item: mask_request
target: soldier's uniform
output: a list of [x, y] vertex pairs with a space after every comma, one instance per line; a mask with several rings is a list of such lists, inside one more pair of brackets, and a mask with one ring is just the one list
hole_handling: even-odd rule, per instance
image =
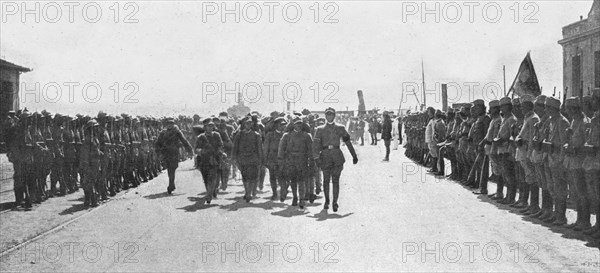
[[85, 199], [84, 204], [86, 206], [97, 206], [98, 204], [97, 194], [95, 190], [97, 184], [99, 184], [102, 157], [102, 153], [100, 150], [99, 143], [95, 131], [98, 124], [95, 120], [91, 120], [86, 123], [85, 130], [86, 134], [80, 152], [79, 168], [83, 174], [81, 185], [84, 192]]
[[191, 152], [192, 147], [177, 126], [174, 125], [174, 119], [168, 119], [164, 122], [169, 126], [162, 131], [161, 131], [155, 144], [157, 152], [162, 156], [168, 171], [169, 181], [169, 185], [167, 189], [168, 194], [175, 190], [175, 172], [178, 166], [180, 157], [178, 145], [182, 145]]
[[[516, 187], [514, 161], [511, 157], [510, 143], [509, 142], [511, 135], [513, 126], [517, 121], [512, 111], [507, 113], [503, 112], [503, 118], [499, 129], [498, 134], [494, 140], [494, 145], [495, 143], [498, 158], [501, 168], [503, 179], [507, 187], [507, 193], [504, 199], [500, 200], [500, 203], [505, 204], [509, 204], [514, 203], [516, 195]], [[501, 110], [504, 105], [512, 105], [511, 99], [507, 97], [503, 97], [500, 101]], [[498, 188], [498, 192], [503, 189]]]
[[567, 189], [568, 189], [565, 170], [563, 163], [564, 159], [564, 155], [562, 151], [562, 146], [566, 143], [567, 139], [566, 130], [569, 126], [569, 122], [559, 111], [561, 105], [560, 101], [554, 98], [546, 98], [546, 110], [549, 115], [554, 110], [554, 115], [549, 117], [548, 130], [548, 134], [547, 138], [543, 143], [543, 149], [548, 155], [548, 165], [546, 169], [546, 178], [551, 181], [550, 187], [555, 206], [554, 214], [551, 218], [547, 218], [543, 221], [551, 222], [555, 225], [563, 225], [567, 223], [566, 215]]
[[[65, 195], [67, 191], [67, 186], [63, 172], [64, 162], [64, 146], [63, 133], [64, 129], [62, 125], [62, 115], [57, 113], [54, 117], [54, 123], [51, 130], [52, 136], [52, 140], [50, 143], [50, 149], [52, 154], [52, 158], [50, 184], [50, 190], [49, 194], [52, 196], [57, 195]], [[58, 183], [59, 187], [59, 191], [56, 187]]]
[[512, 207], [521, 208], [527, 207], [527, 201], [529, 197], [529, 188], [525, 180], [525, 174], [523, 169], [520, 163], [516, 160], [517, 156], [517, 146], [516, 139], [523, 125], [524, 121], [523, 113], [522, 113], [520, 105], [520, 99], [516, 98], [512, 100], [513, 108], [513, 113], [517, 121], [513, 126], [511, 130], [511, 136], [509, 144], [510, 151], [511, 155], [510, 159], [514, 161], [515, 175], [515, 179], [517, 186], [518, 196], [518, 200], [510, 204], [508, 204]]
[[470, 164], [470, 156], [467, 152], [468, 148], [468, 134], [473, 123], [474, 119], [470, 115], [471, 108], [471, 104], [467, 104], [461, 109], [461, 113], [466, 113], [465, 119], [461, 124], [461, 126], [459, 130], [458, 139], [457, 153], [459, 165], [459, 175], [457, 179], [463, 184], [467, 182], [468, 177], [472, 164]]
[[[337, 203], [339, 195], [339, 181], [345, 160], [342, 152], [340, 149], [340, 139], [342, 139], [348, 148], [353, 157], [353, 163], [356, 164], [358, 160], [350, 139], [350, 137], [344, 126], [328, 120], [326, 124], [317, 128], [313, 144], [313, 158], [318, 162], [323, 172], [324, 180], [324, 191], [326, 200], [323, 208], [328, 209], [329, 203], [329, 186], [330, 180], [333, 184], [333, 209], [337, 212], [338, 205]], [[335, 115], [335, 111], [332, 107], [325, 110], [326, 115]]]
[[242, 129], [234, 136], [233, 145], [232, 157], [240, 170], [242, 175], [242, 179], [245, 189], [244, 199], [248, 202], [250, 201], [251, 197], [255, 192], [259, 178], [260, 166], [263, 157], [262, 152], [262, 142], [260, 134], [251, 128], [252, 125], [250, 117], [245, 117], [242, 121], [243, 125]]
[[479, 145], [484, 138], [488, 129], [491, 120], [485, 113], [485, 104], [483, 100], [479, 99], [473, 102], [475, 108], [479, 108], [481, 112], [478, 114], [480, 114], [475, 120], [469, 132], [468, 139], [469, 154], [475, 155], [475, 159], [466, 182], [471, 188], [476, 188], [480, 187], [481, 179], [485, 178], [486, 180], [489, 175], [489, 167], [488, 169], [489, 162], [486, 157], [484, 149]]
[[276, 200], [278, 198], [277, 191], [277, 186], [280, 185], [281, 192], [280, 197], [282, 202], [285, 200], [288, 186], [284, 177], [280, 172], [282, 166], [279, 165], [277, 159], [279, 148], [279, 144], [283, 135], [283, 131], [279, 131], [278, 128], [279, 124], [285, 124], [288, 122], [282, 117], [274, 119], [273, 125], [273, 129], [266, 134], [264, 143], [263, 144], [263, 152], [265, 163], [269, 171], [269, 175], [272, 192], [272, 200]]
[[226, 124], [227, 115], [226, 111], [219, 114], [219, 118], [214, 118], [213, 121], [218, 120], [219, 122], [218, 128], [216, 128], [219, 132], [223, 141], [224, 151], [224, 155], [221, 159], [221, 165], [218, 171], [218, 175], [220, 178], [220, 190], [226, 190], [227, 188], [229, 179], [231, 171], [231, 155], [233, 147], [232, 136], [233, 138], [233, 126]]
[[[294, 130], [291, 132], [287, 133], [282, 136], [277, 153], [279, 165], [284, 166], [285, 174], [286, 178], [290, 180], [293, 194], [293, 201], [292, 205], [295, 206], [300, 198], [300, 208], [304, 207], [307, 188], [307, 182], [309, 170], [312, 163], [312, 158], [311, 154], [312, 146], [312, 138], [309, 133], [301, 130], [298, 131]], [[299, 119], [293, 123], [301, 125], [304, 123]]]
[[534, 105], [537, 113], [541, 120], [535, 125], [535, 132], [531, 144], [531, 152], [530, 159], [534, 166], [535, 172], [536, 182], [538, 186], [542, 191], [542, 202], [541, 209], [538, 213], [532, 214], [532, 217], [543, 219], [549, 217], [553, 214], [553, 202], [551, 192], [551, 178], [546, 178], [546, 167], [548, 166], [547, 159], [547, 153], [542, 148], [542, 140], [547, 138], [549, 117], [545, 112], [545, 103], [547, 98], [543, 95], [539, 95], [536, 99]]
[[[195, 148], [199, 158], [198, 162], [198, 166], [203, 178], [206, 190], [206, 202], [210, 204], [213, 197], [216, 197], [218, 188], [218, 177], [217, 172], [220, 167], [220, 162], [223, 151], [223, 143], [220, 132], [215, 131], [206, 131], [197, 137]], [[203, 121], [204, 128], [215, 125], [211, 118], [208, 118]]]
[[[536, 181], [536, 175], [534, 163], [531, 161], [532, 145], [533, 138], [535, 131], [535, 126], [540, 120], [538, 115], [534, 112], [533, 97], [530, 95], [523, 95], [520, 99], [522, 107], [526, 107], [522, 104], [532, 107], [530, 111], [524, 114], [524, 118], [523, 125], [516, 139], [517, 148], [515, 160], [520, 164], [524, 174], [524, 181], [525, 183], [523, 187], [523, 198], [521, 198], [519, 207], [523, 207], [526, 209], [521, 212], [537, 213], [539, 210], [539, 188]], [[527, 195], [531, 195], [531, 203], [528, 207], [528, 201], [526, 197]]]
[[[498, 100], [493, 100], [489, 102], [490, 113], [493, 113], [489, 116], [490, 122], [485, 137], [480, 143], [482, 143], [486, 159], [484, 161], [482, 169], [482, 175], [479, 184], [479, 193], [483, 194], [487, 194], [488, 176], [483, 174], [489, 174], [489, 168], [491, 164], [492, 173], [500, 177], [500, 171], [498, 165], [498, 160], [496, 151], [493, 147], [492, 142], [497, 135], [501, 124], [501, 117], [498, 109], [500, 105]], [[503, 183], [500, 178], [497, 182], [497, 192], [489, 196], [493, 199], [504, 199], [503, 190]], [[489, 161], [489, 164], [484, 163]], [[491, 112], [493, 108], [494, 113]]]
[[595, 89], [592, 98], [595, 102], [594, 106], [596, 107], [594, 115], [590, 123], [590, 129], [588, 137], [583, 149], [585, 155], [585, 159], [582, 165], [585, 172], [585, 178], [587, 190], [586, 195], [592, 209], [596, 209], [596, 221], [594, 226], [583, 233], [587, 235], [593, 235], [593, 238], [600, 239], [600, 217], [598, 217], [598, 212], [600, 212], [600, 108], [600, 89]]
[[571, 115], [572, 120], [570, 126], [568, 140], [563, 150], [565, 155], [564, 166], [567, 171], [567, 179], [569, 188], [573, 189], [574, 196], [570, 196], [577, 202], [577, 220], [574, 224], [570, 225], [576, 231], [586, 230], [590, 228], [590, 204], [587, 195], [587, 190], [585, 179], [585, 172], [583, 168], [583, 161], [586, 157], [582, 152], [587, 136], [587, 130], [590, 125], [590, 120], [581, 110], [581, 105], [579, 97], [573, 97], [566, 100], [565, 104], [567, 109]]

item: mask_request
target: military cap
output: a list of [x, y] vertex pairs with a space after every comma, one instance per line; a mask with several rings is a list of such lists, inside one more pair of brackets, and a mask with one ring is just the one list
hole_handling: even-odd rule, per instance
[[175, 122], [174, 118], [167, 118], [163, 120], [165, 121], [163, 122], [168, 123], [175, 123]]
[[311, 111], [305, 108], [306, 109], [303, 109], [301, 113], [304, 115], [308, 115], [312, 112]]
[[529, 102], [533, 103], [534, 99], [534, 97], [528, 94], [525, 94], [519, 98], [520, 102], [520, 103]]
[[278, 111], [274, 111], [270, 113], [270, 116], [273, 117], [279, 116], [280, 113]]
[[41, 114], [46, 117], [51, 116], [51, 113], [45, 110], [42, 110]]
[[569, 97], [565, 102], [565, 106], [568, 107], [581, 107], [580, 97]]
[[228, 117], [228, 113], [226, 112], [220, 112], [219, 115], [219, 117]]
[[138, 123], [139, 122], [138, 118], [135, 118], [131, 119], [132, 123]]
[[212, 124], [214, 125], [213, 119], [209, 117], [210, 118], [206, 118], [202, 121], [204, 125], [208, 125]]
[[500, 105], [500, 104], [499, 100], [493, 100], [489, 102], [489, 106], [490, 108], [493, 107], [499, 107]]
[[501, 98], [499, 102], [501, 106], [504, 105], [512, 105], [512, 101], [511, 101], [510, 97], [504, 97], [502, 98]]
[[585, 95], [587, 96], [583, 96], [582, 101], [582, 103], [591, 103], [592, 99], [593, 98], [589, 95]]
[[241, 125], [242, 124], [243, 124], [248, 121], [252, 121], [251, 120], [249, 116], [246, 116], [239, 121]]
[[447, 112], [450, 113], [454, 113], [454, 109], [452, 108], [448, 108]]
[[98, 118], [105, 117], [107, 114], [105, 112], [101, 111], [99, 111], [97, 115]]
[[20, 116], [20, 118], [26, 118], [30, 117], [30, 113], [27, 111], [23, 111]]
[[535, 100], [535, 104], [545, 104], [547, 97], [544, 95], [540, 95], [538, 96], [537, 96]]
[[549, 107], [553, 107], [557, 109], [560, 109], [561, 103], [558, 99], [552, 97], [548, 97], [546, 100], [545, 105]]
[[274, 124], [277, 125], [281, 123], [286, 124], [287, 124], [287, 120], [283, 117], [278, 117], [274, 120]]
[[302, 116], [302, 113], [301, 113], [294, 111], [293, 114], [294, 115], [299, 117]]
[[63, 117], [60, 113], [56, 113], [54, 116], [54, 119], [58, 120], [62, 118]]
[[512, 100], [512, 104], [515, 106], [519, 106], [520, 104], [520, 100], [517, 98], [513, 99]]
[[212, 116], [211, 117], [212, 121], [215, 122], [220, 122], [220, 119], [218, 117]]
[[293, 123], [294, 125], [300, 123], [304, 122], [302, 120], [302, 118], [295, 118], [293, 121]]
[[83, 115], [79, 113], [75, 115], [77, 118], [82, 118], [83, 116]]
[[334, 109], [330, 107], [326, 109], [325, 112], [326, 114], [329, 113], [335, 114], [336, 113], [335, 109]]
[[116, 117], [115, 115], [115, 122], [122, 122], [123, 120], [121, 116], [117, 115]]
[[476, 105], [485, 106], [485, 103], [483, 99], [478, 99], [473, 101], [473, 105]]
[[99, 125], [97, 121], [94, 119], [92, 119], [88, 121], [85, 126], [85, 129], [92, 127], [97, 126]]

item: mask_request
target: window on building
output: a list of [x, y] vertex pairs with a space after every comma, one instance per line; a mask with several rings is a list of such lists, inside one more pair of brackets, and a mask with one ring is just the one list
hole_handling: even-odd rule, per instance
[[0, 87], [0, 114], [2, 114], [6, 113], [11, 110], [12, 110], [13, 100], [13, 86], [12, 82], [6, 81], [2, 81]]
[[596, 88], [600, 88], [600, 51], [596, 51], [595, 53], [594, 51], [594, 87]]
[[581, 96], [582, 92], [582, 85], [581, 64], [582, 66], [581, 59], [581, 55], [576, 55], [578, 56], [573, 56], [572, 61], [572, 81], [571, 85], [572, 89], [570, 93], [572, 97], [573, 96]]

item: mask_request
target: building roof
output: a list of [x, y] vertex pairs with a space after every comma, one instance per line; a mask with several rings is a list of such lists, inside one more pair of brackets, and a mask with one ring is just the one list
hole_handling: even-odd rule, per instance
[[29, 68], [23, 67], [12, 63], [2, 59], [0, 59], [0, 68], [16, 70], [20, 72], [29, 72], [32, 70]]

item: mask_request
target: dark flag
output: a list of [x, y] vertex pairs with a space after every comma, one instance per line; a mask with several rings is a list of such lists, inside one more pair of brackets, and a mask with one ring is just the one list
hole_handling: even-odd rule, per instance
[[541, 90], [539, 84], [534, 68], [533, 64], [530, 57], [530, 53], [528, 52], [525, 58], [520, 65], [519, 70], [514, 81], [509, 89], [509, 93], [513, 91], [513, 98], [515, 94], [519, 96], [526, 94], [531, 95], [535, 97], [541, 94]]

